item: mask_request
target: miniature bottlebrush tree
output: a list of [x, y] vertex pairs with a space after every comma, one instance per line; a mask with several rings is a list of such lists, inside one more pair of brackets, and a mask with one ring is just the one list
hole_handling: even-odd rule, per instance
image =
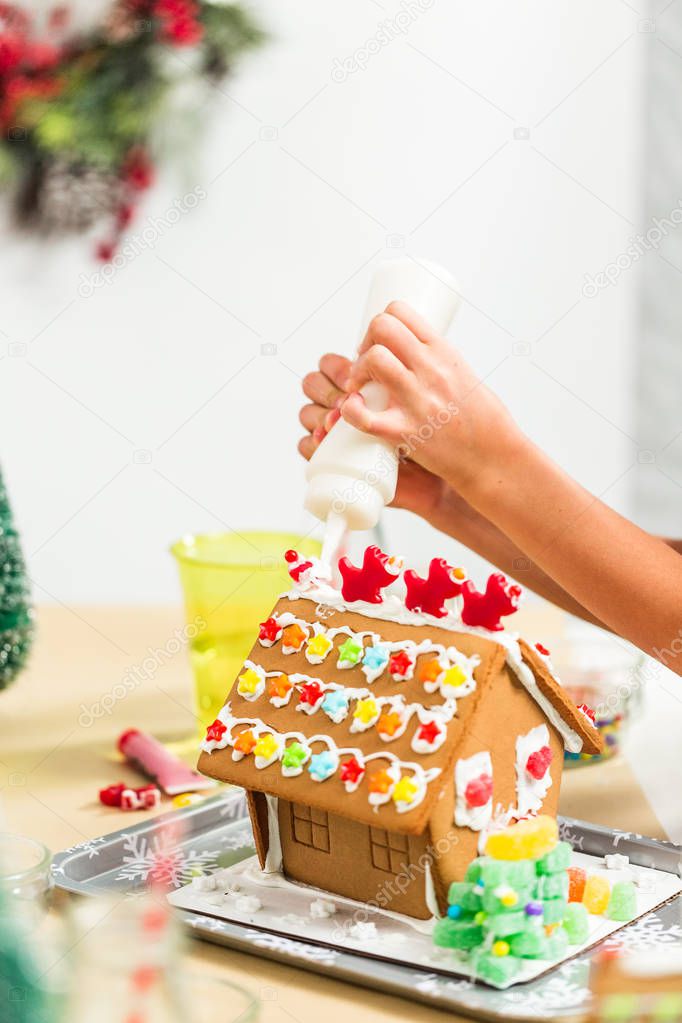
[[12, 513], [4, 481], [0, 473], [0, 690], [10, 683], [25, 664], [32, 641], [33, 627], [29, 588], [24, 559], [18, 535], [14, 526]]

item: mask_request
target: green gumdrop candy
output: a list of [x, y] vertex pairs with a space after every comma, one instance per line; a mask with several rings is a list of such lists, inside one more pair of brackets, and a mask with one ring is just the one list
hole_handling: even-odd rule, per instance
[[[482, 900], [483, 909], [490, 914], [504, 913], [514, 913], [525, 906], [532, 896], [532, 888], [514, 886], [510, 884], [502, 884], [495, 887], [486, 886], [483, 893]], [[505, 905], [501, 896], [509, 891], [514, 892], [517, 898], [515, 903], [510, 906]]]
[[475, 967], [477, 976], [491, 984], [499, 987], [504, 986], [518, 974], [521, 966], [519, 959], [511, 955], [501, 956], [490, 954], [483, 954], [476, 959]]
[[523, 911], [500, 913], [489, 915], [484, 924], [485, 930], [495, 938], [503, 938], [520, 933], [526, 929], [528, 918]]
[[571, 864], [572, 848], [568, 842], [561, 841], [548, 853], [537, 862], [536, 869], [538, 875], [544, 875], [556, 873], [566, 870]]
[[535, 865], [533, 860], [503, 861], [485, 857], [478, 859], [480, 866], [480, 879], [486, 887], [495, 887], [502, 884], [506, 884], [513, 888], [529, 886], [533, 882], [535, 875]]
[[538, 878], [536, 889], [536, 897], [541, 899], [558, 898], [567, 899], [569, 892], [569, 877], [565, 870], [563, 870], [557, 873], [544, 875]]
[[545, 958], [552, 959], [559, 959], [565, 957], [568, 947], [568, 937], [563, 928], [559, 927], [547, 938], [547, 945]]
[[546, 957], [547, 940], [542, 927], [536, 927], [523, 933], [515, 935], [510, 942], [511, 955], [523, 958], [537, 959]]
[[479, 857], [471, 862], [467, 868], [465, 875], [465, 882], [475, 883], [478, 882], [481, 876], [481, 865], [484, 859], [483, 857]]
[[613, 885], [606, 913], [609, 919], [620, 922], [627, 922], [633, 919], [637, 913], [637, 901], [635, 884], [628, 881], [619, 881]]
[[472, 888], [472, 884], [467, 882], [452, 882], [448, 891], [448, 903], [451, 905], [461, 905], [463, 897], [471, 892]]
[[568, 940], [569, 944], [574, 945], [585, 943], [589, 936], [589, 914], [586, 907], [581, 903], [569, 903], [566, 908], [563, 924]]
[[672, 992], [658, 995], [655, 1005], [651, 1008], [651, 1017], [652, 1023], [678, 1023], [682, 1016], [682, 993]]
[[601, 1001], [601, 1017], [604, 1023], [629, 1023], [638, 1018], [639, 996], [631, 994], [614, 993], [603, 997]]
[[433, 933], [433, 941], [437, 946], [467, 951], [481, 944], [484, 936], [483, 928], [472, 920], [452, 919], [445, 917], [436, 922]]
[[472, 890], [463, 896], [460, 904], [464, 911], [474, 914], [481, 910], [482, 906], [482, 900], [480, 894]]
[[564, 917], [568, 901], [564, 898], [554, 897], [548, 898], [542, 900], [543, 908], [543, 920], [544, 924], [562, 923]]

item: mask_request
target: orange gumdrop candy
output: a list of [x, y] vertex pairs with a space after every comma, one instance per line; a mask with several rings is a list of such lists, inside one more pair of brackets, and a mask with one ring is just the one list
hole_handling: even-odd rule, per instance
[[582, 902], [587, 876], [586, 871], [579, 867], [568, 867], [567, 871], [569, 878], [569, 885], [568, 902]]

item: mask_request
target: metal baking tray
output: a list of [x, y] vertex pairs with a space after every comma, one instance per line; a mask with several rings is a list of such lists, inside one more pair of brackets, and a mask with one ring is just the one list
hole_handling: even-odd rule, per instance
[[[192, 912], [178, 911], [182, 921], [196, 937], [353, 983], [477, 1018], [516, 1020], [566, 1019], [584, 1014], [589, 1006], [588, 977], [593, 949], [569, 961], [536, 980], [500, 992], [471, 981], [286, 937], [263, 929]], [[72, 847], [54, 856], [52, 871], [55, 886], [78, 895], [112, 892], [131, 894], [144, 888], [155, 870], [157, 880], [178, 888], [197, 874], [232, 865], [254, 853], [245, 796], [241, 790], [230, 788], [193, 806], [134, 824], [121, 830]], [[628, 856], [632, 864], [682, 876], [682, 847], [568, 818], [560, 818], [561, 836], [583, 852], [600, 856], [617, 851]], [[612, 935], [603, 945], [631, 949], [651, 949], [682, 941], [682, 899], [678, 897]]]

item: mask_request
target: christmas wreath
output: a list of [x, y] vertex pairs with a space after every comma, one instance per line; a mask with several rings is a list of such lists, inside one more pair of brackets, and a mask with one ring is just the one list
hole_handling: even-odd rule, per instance
[[237, 5], [203, 0], [116, 0], [101, 24], [86, 34], [72, 31], [68, 7], [55, 7], [39, 23], [17, 4], [0, 3], [0, 182], [11, 188], [18, 222], [48, 232], [83, 230], [104, 219], [110, 224], [107, 240], [99, 242], [96, 254], [104, 261], [111, 259], [123, 231], [132, 219], [139, 196], [154, 183], [154, 136], [172, 88], [181, 80], [198, 77], [215, 82], [226, 76], [237, 53], [260, 42], [262, 33], [246, 11]]

